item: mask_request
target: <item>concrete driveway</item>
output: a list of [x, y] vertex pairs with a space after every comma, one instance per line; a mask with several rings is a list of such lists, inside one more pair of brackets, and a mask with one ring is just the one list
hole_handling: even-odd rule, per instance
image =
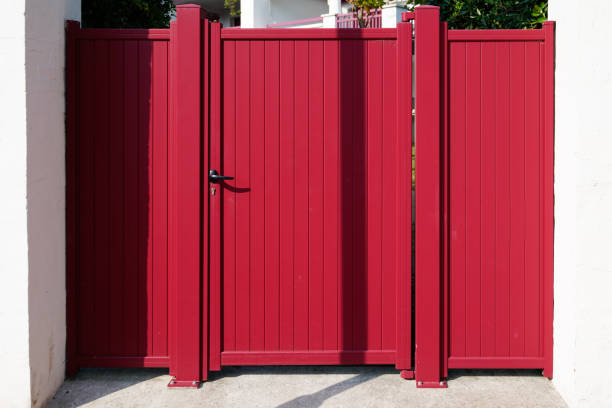
[[182, 407], [396, 407], [460, 407], [464, 408], [483, 407], [567, 407], [548, 380], [535, 371], [498, 371], [464, 370], [451, 372], [448, 389], [416, 389], [414, 381], [401, 380], [399, 372], [388, 366], [348, 367], [276, 367], [225, 367], [221, 373], [212, 373], [212, 378], [198, 389], [167, 389], [166, 384], [171, 380], [166, 369], [83, 369], [75, 378], [67, 380], [50, 403], [48, 407]]

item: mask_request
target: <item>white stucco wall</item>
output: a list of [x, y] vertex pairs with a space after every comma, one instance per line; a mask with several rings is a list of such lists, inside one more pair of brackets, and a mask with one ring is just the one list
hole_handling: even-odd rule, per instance
[[318, 17], [323, 14], [327, 14], [329, 10], [328, 5], [326, 0], [241, 0], [241, 27], [245, 28], [264, 27], [268, 24]]
[[605, 0], [592, 0], [579, 4], [563, 0], [549, 0], [549, 19], [556, 21], [556, 107], [555, 144], [555, 265], [554, 384], [571, 407], [598, 407], [609, 406], [612, 399], [612, 391], [607, 374], [612, 357], [612, 265], [610, 232], [612, 227], [612, 108], [608, 96], [612, 94], [612, 56], [609, 51], [612, 38], [608, 22], [612, 13], [612, 2]]
[[0, 335], [0, 397], [3, 406], [16, 407], [30, 407], [30, 383], [28, 333], [28, 257], [27, 242], [26, 123], [25, 42], [25, 0], [15, 0], [5, 3], [3, 9], [3, 22], [0, 26], [0, 75], [2, 82], [0, 89], [0, 190], [2, 194], [0, 201], [0, 324], [2, 335]]
[[0, 321], [2, 329], [0, 340], [0, 361], [2, 365], [0, 384], [0, 399], [3, 407], [43, 406], [63, 382], [65, 366], [65, 263], [64, 84], [64, 19], [80, 19], [80, 0], [54, 0], [52, 8], [47, 0], [20, 0], [8, 2], [4, 10], [5, 19], [0, 30], [0, 76], [4, 79], [0, 91], [0, 187], [3, 193], [0, 202]]

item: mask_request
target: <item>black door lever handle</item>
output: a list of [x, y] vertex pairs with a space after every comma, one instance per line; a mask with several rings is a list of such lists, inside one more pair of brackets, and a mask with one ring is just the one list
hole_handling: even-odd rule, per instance
[[219, 183], [223, 181], [224, 180], [233, 180], [234, 178], [229, 176], [225, 176], [219, 175], [217, 171], [213, 169], [209, 170], [209, 182], [214, 183]]

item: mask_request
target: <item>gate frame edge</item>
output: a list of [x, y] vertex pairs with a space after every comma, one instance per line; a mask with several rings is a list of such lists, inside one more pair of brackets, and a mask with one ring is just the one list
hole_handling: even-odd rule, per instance
[[414, 378], [412, 355], [412, 237], [412, 162], [411, 158], [412, 148], [412, 22], [405, 22], [397, 23], [397, 51], [398, 55], [397, 64], [398, 87], [396, 108], [398, 113], [396, 129], [397, 135], [397, 160], [399, 180], [405, 175], [405, 182], [399, 185], [397, 213], [398, 219], [398, 244], [399, 248], [398, 259], [397, 309], [396, 352], [396, 369], [401, 370], [402, 378], [409, 379]]
[[545, 21], [542, 25], [545, 37], [544, 45], [545, 59], [545, 67], [544, 78], [545, 84], [544, 107], [544, 173], [544, 182], [543, 241], [544, 307], [544, 330], [543, 347], [544, 363], [543, 376], [552, 379], [553, 373], [553, 346], [554, 342], [553, 333], [554, 307], [554, 141], [555, 119], [555, 21]]
[[77, 259], [77, 213], [76, 180], [77, 152], [76, 141], [78, 121], [77, 88], [78, 63], [77, 56], [77, 34], [80, 29], [80, 22], [68, 19], [65, 23], [65, 39], [66, 43], [65, 62], [65, 128], [66, 135], [65, 158], [66, 180], [65, 188], [66, 206], [65, 212], [66, 222], [65, 240], [66, 244], [66, 353], [65, 376], [72, 377], [78, 372], [77, 353], [76, 277]]
[[[415, 49], [416, 103], [416, 184], [420, 186], [416, 199], [416, 254], [415, 281], [415, 369], [417, 388], [447, 388], [447, 383], [442, 378], [442, 298], [441, 225], [441, 202], [440, 145], [441, 137], [440, 86], [441, 82], [440, 69], [440, 30], [439, 7], [433, 6], [417, 6], [415, 10]], [[419, 160], [419, 157], [429, 159]]]

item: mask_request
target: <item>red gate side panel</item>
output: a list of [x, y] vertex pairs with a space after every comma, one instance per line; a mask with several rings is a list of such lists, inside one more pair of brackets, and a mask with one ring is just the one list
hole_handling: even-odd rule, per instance
[[323, 80], [324, 88], [323, 109], [324, 113], [323, 158], [323, 169], [324, 173], [323, 184], [323, 227], [324, 231], [323, 238], [323, 280], [323, 350], [337, 350], [339, 325], [338, 318], [339, 292], [341, 288], [339, 284], [341, 265], [342, 259], [338, 256], [342, 238], [339, 234], [339, 225], [340, 221], [339, 212], [339, 179], [340, 175], [339, 146], [339, 46], [338, 41], [324, 41], [324, 76]]
[[94, 298], [94, 289], [92, 261], [94, 257], [94, 152], [93, 146], [95, 125], [94, 90], [94, 80], [81, 81], [82, 78], [87, 78], [94, 71], [94, 41], [80, 41], [78, 45], [79, 63], [79, 81], [77, 85], [79, 89], [79, 96], [80, 118], [77, 139], [77, 205], [78, 216], [77, 225], [77, 243], [78, 261], [76, 275], [77, 301], [75, 306], [78, 311], [77, 328], [77, 356], [94, 354], [93, 341], [95, 322], [90, 316], [94, 316], [94, 302], [84, 300]]
[[284, 69], [280, 70], [280, 102], [280, 148], [280, 171], [279, 175], [280, 187], [280, 237], [280, 286], [279, 290], [280, 302], [280, 321], [279, 350], [293, 350], [294, 340], [294, 293], [295, 225], [295, 162], [296, 158], [295, 147], [295, 45], [294, 41], [280, 41], [279, 60]]
[[382, 81], [382, 41], [368, 41], [367, 46], [367, 73], [366, 78], [367, 106], [366, 131], [367, 129], [366, 154], [366, 229], [367, 279], [365, 280], [367, 296], [367, 349], [381, 349], [381, 303], [382, 299], [381, 286], [381, 251], [382, 197], [382, 107], [382, 93], [380, 89]]
[[545, 318], [543, 302], [545, 292], [543, 260], [544, 231], [542, 221], [544, 215], [543, 176], [545, 155], [543, 151], [544, 130], [542, 107], [544, 103], [542, 59], [542, 31], [536, 30], [483, 32], [451, 30], [449, 34], [450, 48], [449, 71], [449, 131], [450, 163], [449, 180], [450, 310], [449, 368], [544, 368]]
[[510, 47], [510, 150], [510, 212], [511, 216], [510, 225], [510, 356], [521, 356], [524, 352], [525, 286], [525, 153], [525, 148], [525, 44], [520, 42], [511, 42]]
[[480, 267], [482, 278], [480, 294], [481, 302], [481, 317], [480, 322], [481, 342], [480, 355], [495, 355], [495, 349], [495, 279], [495, 151], [495, 67], [496, 43], [487, 42], [481, 45], [481, 64], [482, 68], [480, 101], [481, 111], [481, 147], [480, 151], [481, 177], [480, 181], [482, 193], [480, 199], [481, 203], [482, 219], [480, 227], [481, 232], [482, 248], [480, 252]]
[[355, 204], [353, 210], [353, 228], [352, 232], [353, 246], [352, 301], [352, 320], [353, 330], [352, 334], [353, 350], [367, 349], [367, 303], [362, 300], [367, 300], [367, 259], [367, 216], [366, 212], [367, 202], [366, 166], [367, 160], [366, 151], [367, 135], [366, 131], [367, 119], [367, 104], [365, 107], [363, 102], [367, 97], [367, 42], [354, 42], [353, 55], [351, 59], [353, 68], [353, 80], [352, 85], [354, 89], [352, 96], [353, 122], [353, 136], [347, 136], [352, 144], [351, 154], [352, 160], [349, 165], [352, 169], [352, 202], [362, 204]]
[[[109, 224], [110, 259], [109, 266], [109, 283], [111, 288], [118, 288], [123, 286], [123, 279], [125, 275], [124, 262], [124, 229], [125, 221], [123, 217], [124, 197], [125, 192], [124, 183], [124, 142], [125, 138], [124, 129], [124, 89], [125, 85], [123, 80], [124, 58], [124, 43], [112, 41], [109, 48], [109, 75], [111, 79], [109, 86], [109, 99], [114, 102], [109, 105], [109, 157], [119, 158], [109, 170], [109, 184], [110, 192], [109, 196], [117, 199], [109, 200], [110, 212], [110, 220], [116, 220]], [[126, 340], [123, 313], [125, 309], [123, 296], [118, 296], [110, 303], [109, 319], [116, 335], [110, 337], [109, 354], [118, 355], [124, 353], [123, 346]]]
[[309, 101], [308, 168], [309, 180], [308, 203], [309, 208], [308, 219], [308, 257], [309, 277], [308, 281], [309, 337], [309, 350], [321, 350], [323, 346], [323, 262], [323, 185], [324, 181], [323, 156], [323, 41], [309, 41]]
[[151, 33], [146, 30], [76, 30], [75, 38], [79, 72], [75, 80], [79, 126], [75, 136], [77, 177], [73, 180], [78, 218], [75, 228], [75, 240], [78, 263], [73, 277], [76, 290], [73, 306], [76, 310], [77, 319], [70, 333], [76, 333], [76, 355], [71, 357], [75, 366], [168, 366], [168, 149], [169, 79], [168, 30], [156, 31], [156, 39], [148, 38]]
[[525, 333], [524, 356], [539, 356], [543, 354], [540, 346], [542, 335], [540, 328], [542, 320], [541, 299], [541, 268], [540, 255], [542, 251], [540, 228], [541, 213], [540, 196], [542, 175], [540, 173], [541, 156], [540, 147], [541, 143], [540, 110], [541, 100], [540, 93], [541, 71], [539, 66], [540, 62], [540, 44], [535, 42], [525, 43], [525, 166], [525, 290]]
[[341, 184], [339, 188], [340, 194], [340, 221], [339, 238], [341, 239], [339, 256], [341, 267], [339, 266], [339, 320], [338, 349], [353, 349], [353, 288], [354, 274], [348, 272], [355, 270], [357, 264], [353, 250], [355, 237], [353, 232], [355, 227], [354, 213], [355, 209], [353, 198], [354, 191], [353, 186], [354, 168], [353, 161], [354, 143], [353, 138], [359, 126], [354, 124], [353, 111], [353, 93], [356, 88], [354, 84], [354, 70], [349, 68], [355, 67], [352, 62], [357, 42], [353, 41], [341, 40], [339, 44], [339, 69], [341, 73], [339, 87], [339, 124], [340, 152], [339, 156]]
[[138, 232], [137, 213], [138, 191], [138, 124], [137, 120], [138, 100], [138, 41], [127, 41], [125, 49], [126, 65], [125, 80], [126, 86], [125, 99], [126, 113], [125, 134], [133, 136], [125, 138], [125, 207], [124, 214], [125, 220], [135, 220], [125, 224], [125, 230], [126, 254], [131, 254], [125, 258], [126, 266], [126, 271], [131, 271], [125, 278], [125, 304], [124, 319], [126, 330], [126, 352], [130, 355], [138, 355], [138, 295], [138, 276], [136, 272], [138, 268], [138, 257], [133, 255], [138, 252]]
[[[399, 131], [397, 117], [397, 42], [384, 40], [382, 46], [382, 78], [380, 90], [382, 102], [381, 151], [382, 162], [381, 171], [381, 217], [382, 217], [380, 230], [381, 238], [381, 350], [396, 350], [396, 321], [397, 303], [395, 287], [400, 273], [397, 257], [398, 249], [397, 224], [398, 226], [397, 214], [398, 178], [403, 182], [408, 182], [409, 178], [404, 175], [398, 176], [397, 159], [394, 160], [399, 143], [397, 137]], [[384, 271], [397, 271], [395, 275]]]
[[308, 232], [309, 210], [308, 190], [309, 186], [308, 161], [309, 153], [308, 133], [310, 125], [308, 115], [309, 77], [308, 79], [309, 53], [308, 41], [295, 41], [295, 48], [295, 137], [294, 147], [295, 155], [295, 173], [294, 177], [295, 193], [295, 211], [294, 272], [294, 345], [293, 350], [309, 350], [309, 330], [308, 291], [309, 274], [308, 265]]
[[481, 275], [480, 255], [481, 241], [480, 222], [470, 222], [470, 220], [479, 220], [481, 212], [481, 109], [480, 101], [481, 85], [481, 43], [466, 43], [466, 98], [465, 102], [466, 106], [466, 154], [465, 158], [466, 184], [465, 188], [466, 212], [466, 258], [465, 262], [466, 280], [466, 332], [474, 334], [466, 337], [466, 355], [480, 355], [480, 341], [481, 295], [480, 297]]
[[151, 210], [152, 216], [152, 224], [151, 228], [153, 240], [152, 245], [152, 279], [151, 302], [153, 355], [160, 356], [168, 355], [168, 288], [167, 253], [168, 241], [167, 237], [168, 215], [167, 199], [168, 195], [168, 178], [167, 174], [168, 164], [167, 158], [168, 124], [168, 47], [166, 42], [155, 42], [153, 46], [153, 78], [152, 115], [153, 121], [152, 126], [153, 132], [151, 145], [152, 149], [152, 191], [150, 195], [153, 205]]
[[[95, 263], [91, 264], [94, 269], [93, 282], [93, 311], [96, 318], [92, 340], [92, 350], [95, 355], [107, 355], [110, 329], [108, 312], [110, 304], [108, 279], [109, 261], [109, 216], [108, 211], [109, 185], [108, 174], [109, 170], [108, 131], [108, 120], [98, 120], [93, 130], [94, 168], [94, 206], [93, 218], [94, 228], [94, 255]], [[108, 74], [108, 48], [109, 42], [105, 40], [97, 40], [94, 45], [95, 55], [94, 79], [95, 86], [94, 107], [97, 118], [108, 118], [109, 101], [108, 96], [109, 81]], [[147, 350], [141, 345], [138, 352], [144, 354]], [[144, 335], [139, 332], [139, 339], [145, 339]], [[137, 136], [142, 137], [142, 132]], [[140, 274], [143, 269], [139, 269]]]
[[453, 274], [450, 280], [450, 339], [450, 354], [454, 356], [466, 356], [466, 261], [465, 256], [466, 230], [465, 219], [466, 209], [466, 168], [464, 160], [466, 145], [466, 92], [465, 75], [466, 48], [464, 43], [450, 43], [450, 50], [450, 104], [453, 108], [450, 112], [450, 134], [452, 134], [454, 145], [450, 151], [450, 195], [453, 199], [453, 204], [450, 208], [450, 218], [452, 222], [450, 237], [450, 262], [449, 267]]
[[510, 144], [509, 131], [510, 127], [509, 104], [509, 42], [498, 42], [496, 46], [496, 65], [495, 72], [496, 76], [495, 103], [495, 195], [496, 204], [495, 213], [496, 220], [495, 227], [495, 300], [495, 356], [507, 356], [509, 352], [509, 317], [510, 311], [509, 284], [510, 280], [509, 263], [510, 221], [510, 199], [509, 176]]
[[265, 350], [279, 350], [280, 330], [279, 323], [280, 305], [279, 301], [280, 279], [279, 271], [280, 255], [280, 244], [279, 239], [280, 231], [279, 206], [280, 160], [279, 113], [279, 41], [267, 41], [265, 45], [265, 164], [265, 208], [264, 212], [265, 226], [265, 320]]

